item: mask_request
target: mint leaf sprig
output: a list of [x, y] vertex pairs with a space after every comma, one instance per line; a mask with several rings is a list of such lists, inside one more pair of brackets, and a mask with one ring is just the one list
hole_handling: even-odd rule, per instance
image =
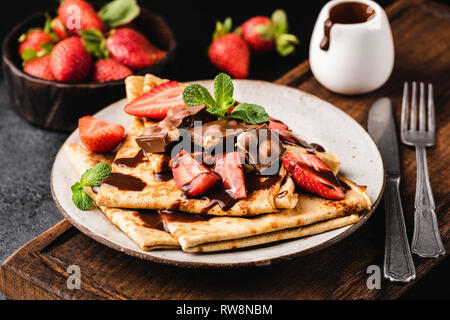
[[87, 170], [83, 173], [81, 177], [80, 182], [76, 182], [71, 188], [72, 192], [72, 201], [77, 208], [83, 211], [89, 210], [92, 206], [93, 200], [86, 192], [84, 188], [87, 187], [92, 187], [100, 185], [101, 180], [107, 177], [111, 174], [112, 169], [110, 165], [104, 162], [102, 162]]
[[247, 123], [256, 124], [263, 123], [268, 121], [268, 115], [263, 107], [255, 104], [239, 103], [230, 113], [227, 111], [235, 105], [235, 101], [233, 97], [234, 87], [231, 77], [224, 73], [221, 73], [214, 78], [214, 91], [215, 101], [206, 88], [198, 84], [191, 84], [184, 89], [183, 96], [184, 103], [188, 106], [193, 106], [206, 105], [207, 112], [219, 118], [229, 118], [241, 120]]
[[136, 0], [115, 0], [108, 3], [99, 10], [98, 13], [99, 17], [111, 28], [121, 26], [126, 24], [130, 22], [136, 18], [140, 13], [140, 8]]

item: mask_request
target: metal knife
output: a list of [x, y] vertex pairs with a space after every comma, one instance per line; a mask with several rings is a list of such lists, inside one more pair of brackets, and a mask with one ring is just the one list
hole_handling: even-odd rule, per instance
[[408, 282], [412, 280], [416, 277], [415, 270], [408, 242], [399, 189], [401, 172], [396, 130], [394, 120], [392, 103], [389, 98], [379, 98], [372, 106], [369, 112], [368, 123], [368, 129], [369, 133], [377, 145], [381, 153], [385, 169], [385, 175], [386, 181], [384, 194], [386, 231], [384, 265], [384, 277], [391, 281], [400, 282]]

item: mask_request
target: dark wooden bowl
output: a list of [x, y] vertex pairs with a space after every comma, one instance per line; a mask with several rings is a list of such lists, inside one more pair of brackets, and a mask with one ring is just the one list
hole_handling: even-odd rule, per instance
[[[23, 72], [22, 62], [18, 54], [18, 37], [30, 28], [44, 25], [45, 18], [43, 13], [39, 13], [32, 16], [22, 23], [14, 27], [10, 33], [4, 38], [2, 55], [4, 76], [7, 87], [10, 103], [17, 112], [29, 122], [38, 126], [59, 131], [70, 131], [77, 127], [77, 120], [84, 115], [89, 115], [125, 96], [124, 80], [119, 80], [102, 83], [64, 83], [39, 79]], [[135, 71], [134, 74], [141, 74], [150, 73], [163, 76], [170, 76], [174, 66], [176, 46], [176, 41], [171, 30], [164, 20], [159, 16], [141, 8], [141, 14], [132, 22], [134, 27], [147, 36], [150, 42], [166, 52], [166, 56], [160, 61], [152, 66]]]

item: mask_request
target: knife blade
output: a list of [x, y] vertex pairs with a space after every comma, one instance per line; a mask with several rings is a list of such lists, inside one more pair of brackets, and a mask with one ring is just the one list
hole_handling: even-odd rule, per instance
[[399, 155], [397, 137], [393, 113], [392, 103], [389, 98], [380, 98], [374, 103], [370, 109], [369, 114], [368, 129], [369, 133], [377, 145], [383, 158], [385, 169], [387, 175], [400, 175], [400, 159]]
[[408, 282], [415, 278], [416, 274], [409, 247], [402, 207], [399, 189], [400, 183], [400, 161], [392, 102], [389, 98], [379, 98], [372, 106], [369, 112], [368, 125], [369, 133], [372, 137], [379, 148], [384, 164], [386, 176], [386, 180], [384, 196], [385, 208], [385, 216], [386, 231], [384, 263], [384, 277], [395, 282]]

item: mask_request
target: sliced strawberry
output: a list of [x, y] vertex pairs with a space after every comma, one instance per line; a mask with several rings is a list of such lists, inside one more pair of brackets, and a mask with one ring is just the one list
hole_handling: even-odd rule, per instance
[[125, 131], [124, 127], [118, 124], [110, 123], [90, 116], [86, 116], [79, 119], [79, 133], [80, 139], [87, 149], [94, 152], [108, 152], [116, 147], [124, 137]]
[[269, 116], [269, 129], [274, 130], [278, 130], [282, 131], [289, 130], [288, 126], [281, 121]]
[[243, 168], [241, 159], [238, 152], [231, 152], [223, 155], [217, 158], [214, 167], [214, 171], [221, 176], [225, 190], [231, 197], [235, 199], [239, 199], [246, 198], [247, 196]]
[[169, 109], [173, 107], [186, 107], [183, 100], [183, 87], [179, 85], [179, 83], [175, 81], [169, 81], [153, 88], [153, 89], [129, 103], [124, 107], [124, 111], [129, 114], [134, 116], [145, 117], [157, 120], [161, 120], [165, 118]]
[[340, 200], [345, 197], [344, 190], [341, 186], [338, 180], [328, 165], [323, 162], [320, 158], [313, 154], [296, 154], [288, 152], [284, 155], [283, 164], [286, 169], [292, 176], [298, 186], [307, 191], [318, 195], [324, 198], [334, 200]]
[[303, 146], [307, 145], [308, 144], [304, 141], [300, 139], [291, 131], [290, 130], [288, 126], [281, 121], [276, 119], [269, 116], [269, 128], [272, 130], [277, 132], [281, 140], [302, 146]]
[[218, 175], [211, 171], [199, 162], [186, 151], [182, 149], [178, 154], [173, 161], [172, 171], [176, 185], [190, 196], [198, 196], [204, 193], [216, 185], [220, 181], [220, 177]]

